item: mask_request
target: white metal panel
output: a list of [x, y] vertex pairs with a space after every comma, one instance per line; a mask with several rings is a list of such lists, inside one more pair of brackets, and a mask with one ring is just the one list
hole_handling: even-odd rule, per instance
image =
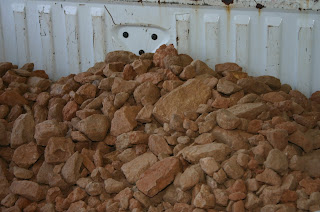
[[[315, 91], [320, 89], [320, 59], [320, 12], [320, 1], [312, 0], [282, 0], [278, 1], [262, 0], [238, 0], [227, 6], [222, 2], [233, 2], [218, 0], [145, 0], [141, 1], [135, 0], [119, 1], [103, 0], [0, 0], [0, 60], [10, 61], [20, 66], [27, 62], [34, 62], [37, 69], [45, 69], [53, 80], [68, 74], [85, 71], [95, 63], [104, 59], [106, 53], [115, 50], [127, 50], [139, 54], [139, 52], [153, 52], [163, 43], [173, 43], [181, 53], [187, 53], [195, 59], [199, 59], [204, 61], [214, 68], [215, 64], [226, 62], [238, 62], [250, 75], [272, 75], [280, 78], [282, 83], [286, 83], [308, 95]], [[259, 4], [266, 6], [261, 10], [256, 8]]]

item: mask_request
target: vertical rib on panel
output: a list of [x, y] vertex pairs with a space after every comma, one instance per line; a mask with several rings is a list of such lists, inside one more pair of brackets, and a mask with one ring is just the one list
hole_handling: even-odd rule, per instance
[[77, 7], [69, 6], [64, 7], [65, 19], [66, 33], [67, 49], [69, 68], [69, 73], [79, 73], [81, 69], [80, 66], [80, 60], [79, 41], [78, 22], [77, 11]]
[[210, 67], [214, 67], [219, 61], [220, 60], [219, 37], [219, 33], [220, 29], [219, 24], [219, 16], [217, 15], [207, 15], [204, 17], [205, 25], [205, 42], [206, 48], [206, 61]]
[[105, 24], [104, 14], [104, 10], [101, 8], [91, 8], [92, 23], [93, 35], [93, 45], [94, 59], [94, 63], [104, 61], [104, 56], [106, 55], [106, 51], [105, 32], [105, 27], [104, 22]]
[[303, 93], [308, 96], [311, 94], [312, 74], [312, 56], [312, 48], [313, 34], [314, 20], [309, 20], [306, 24], [305, 20], [301, 22], [299, 19], [298, 24], [298, 59], [297, 76], [297, 80], [296, 89], [297, 89]]
[[30, 61], [30, 57], [28, 39], [28, 34], [27, 29], [28, 29], [26, 20], [26, 16], [25, 5], [23, 4], [14, 4], [12, 5], [14, 18], [15, 27], [16, 39], [17, 49], [17, 53], [18, 65], [20, 66]]
[[266, 57], [266, 70], [265, 70], [268, 75], [271, 75], [279, 78], [280, 76], [280, 64], [281, 48], [280, 50], [281, 42], [281, 28], [282, 18], [274, 17], [269, 17], [271, 18], [267, 18], [266, 22], [267, 28], [267, 44], [266, 48], [267, 52]]
[[179, 54], [190, 54], [189, 49], [189, 43], [190, 25], [190, 14], [177, 14], [176, 17], [176, 34], [177, 32], [176, 39], [176, 43]]
[[[2, 22], [1, 9], [0, 11], [0, 61], [5, 61], [5, 51], [4, 44], [3, 31]], [[1, 1], [0, 3], [0, 8], [1, 6]]]
[[56, 79], [55, 72], [56, 74], [55, 65], [55, 52], [53, 42], [52, 22], [51, 15], [51, 6], [49, 5], [39, 5], [38, 8], [40, 33], [42, 48], [42, 55], [43, 67], [47, 72], [49, 75], [50, 79]]
[[234, 17], [234, 19], [236, 31], [236, 63], [243, 67], [244, 71], [248, 69], [249, 57], [249, 27], [250, 17], [246, 15], [239, 15]]

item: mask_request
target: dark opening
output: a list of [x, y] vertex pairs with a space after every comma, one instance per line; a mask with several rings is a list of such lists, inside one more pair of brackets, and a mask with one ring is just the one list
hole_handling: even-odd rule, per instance
[[152, 34], [151, 37], [153, 40], [157, 40], [158, 37], [157, 34]]
[[227, 5], [233, 4], [233, 0], [222, 0], [223, 3]]
[[129, 37], [129, 33], [127, 32], [123, 32], [123, 36], [124, 38], [128, 38]]
[[141, 55], [145, 53], [144, 50], [139, 50], [139, 55]]

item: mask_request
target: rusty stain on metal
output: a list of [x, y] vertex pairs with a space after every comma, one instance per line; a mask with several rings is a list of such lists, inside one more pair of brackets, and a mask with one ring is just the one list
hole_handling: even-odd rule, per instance
[[261, 9], [265, 8], [265, 6], [259, 3], [257, 3], [256, 8], [260, 10]]

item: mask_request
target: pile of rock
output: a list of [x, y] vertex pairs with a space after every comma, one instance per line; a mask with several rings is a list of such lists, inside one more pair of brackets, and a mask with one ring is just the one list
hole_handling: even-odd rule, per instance
[[163, 45], [153, 54], [144, 54], [139, 57], [132, 53], [123, 51], [112, 52], [107, 55], [105, 62], [97, 63], [86, 72], [64, 77], [52, 83], [44, 71], [33, 71], [33, 64], [27, 64], [20, 68], [9, 63], [0, 63], [0, 188], [1, 210], [6, 211], [144, 211], [154, 212], [161, 211], [264, 211], [315, 211], [320, 209], [320, 92], [315, 92], [309, 99], [286, 84], [281, 84], [279, 79], [270, 76], [250, 77], [235, 63], [216, 64], [215, 71], [199, 60], [194, 60], [188, 55], [178, 54], [172, 45]]

